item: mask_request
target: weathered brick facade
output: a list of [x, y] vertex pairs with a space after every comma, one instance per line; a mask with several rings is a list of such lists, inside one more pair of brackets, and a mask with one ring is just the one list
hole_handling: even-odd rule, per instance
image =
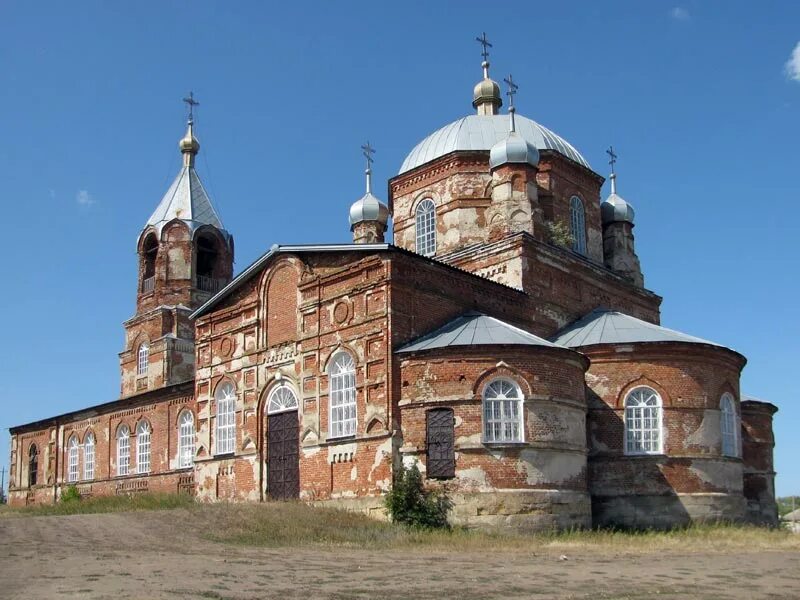
[[[233, 238], [224, 230], [192, 168], [198, 145], [190, 128], [181, 144], [185, 167], [140, 235], [136, 314], [125, 323], [126, 341], [120, 356], [121, 392], [119, 400], [12, 429], [10, 502], [17, 504], [55, 501], [66, 485], [75, 484], [82, 495], [155, 491], [190, 492], [201, 500], [259, 501], [292, 498], [378, 513], [396, 468], [416, 462], [431, 486], [445, 488], [456, 502], [451, 519], [472, 526], [528, 529], [600, 525], [670, 526], [703, 519], [726, 519], [775, 524], [772, 417], [776, 407], [759, 401], [740, 402], [739, 378], [746, 359], [732, 350], [686, 336], [657, 342], [646, 337], [611, 343], [551, 344], [566, 327], [600, 307], [635, 317], [635, 322], [668, 336], [676, 333], [659, 327], [661, 297], [645, 289], [633, 245], [632, 212], [618, 220], [599, 203], [602, 180], [568, 144], [550, 132], [539, 140], [539, 158], [490, 163], [489, 145], [449, 148], [437, 138], [424, 147], [432, 155], [388, 181], [395, 245], [381, 244], [387, 208], [368, 194], [350, 215], [355, 244], [332, 246], [276, 246], [232, 281]], [[475, 99], [484, 132], [496, 132], [498, 98]], [[468, 321], [486, 329], [472, 338], [458, 328]], [[572, 244], [553, 233], [570, 227]], [[130, 454], [129, 472], [121, 466], [122, 451]], [[645, 388], [646, 393], [634, 405], [631, 393]], [[425, 256], [417, 253], [417, 239], [426, 243]]]

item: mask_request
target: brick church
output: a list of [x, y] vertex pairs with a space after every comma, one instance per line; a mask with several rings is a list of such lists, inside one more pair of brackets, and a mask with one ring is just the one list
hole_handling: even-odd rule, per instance
[[[121, 394], [112, 401], [11, 428], [11, 504], [54, 503], [67, 486], [75, 485], [83, 497], [152, 491], [193, 494], [199, 501], [257, 501], [296, 499], [378, 515], [395, 469], [416, 462], [430, 486], [447, 489], [455, 503], [450, 521], [471, 526], [527, 529], [600, 526], [666, 527], [708, 518], [776, 524], [772, 421], [775, 405], [743, 396], [738, 383], [746, 358], [732, 349], [660, 325], [660, 296], [646, 288], [634, 244], [634, 209], [617, 193], [612, 153], [610, 192], [602, 200], [604, 179], [569, 142], [529, 118], [515, 114], [511, 79], [508, 112], [501, 113], [503, 98], [484, 59], [483, 76], [473, 90], [472, 112], [423, 138], [388, 183], [388, 203], [373, 195], [369, 167], [365, 195], [350, 207], [351, 245], [276, 245], [234, 277], [234, 237], [224, 227], [194, 167], [199, 146], [191, 117], [179, 145], [183, 167], [143, 228], [137, 242], [139, 264], [135, 314], [125, 322], [125, 345], [120, 354]], [[393, 244], [383, 241], [391, 221]]]

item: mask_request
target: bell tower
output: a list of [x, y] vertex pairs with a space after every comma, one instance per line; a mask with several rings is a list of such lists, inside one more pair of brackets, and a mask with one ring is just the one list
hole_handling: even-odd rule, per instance
[[135, 315], [123, 324], [126, 330], [125, 349], [120, 353], [121, 393], [123, 397], [192, 379], [194, 375], [194, 326], [188, 316], [232, 280], [234, 252], [233, 238], [226, 230], [195, 170], [195, 158], [201, 147], [194, 134], [194, 110], [198, 103], [191, 93], [184, 99], [189, 109], [186, 135], [178, 142], [183, 159], [182, 168], [140, 233], [137, 244], [137, 251], [139, 264]]

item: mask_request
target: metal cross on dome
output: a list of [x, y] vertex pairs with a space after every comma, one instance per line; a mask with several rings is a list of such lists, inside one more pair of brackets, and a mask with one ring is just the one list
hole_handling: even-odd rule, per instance
[[367, 169], [371, 169], [371, 165], [373, 161], [372, 155], [376, 152], [374, 148], [373, 149], [368, 141], [365, 143], [367, 144], [360, 146], [367, 161]]
[[489, 53], [488, 48], [492, 48], [492, 44], [488, 40], [487, 36], [485, 32], [483, 32], [481, 37], [476, 37], [476, 41], [480, 43], [483, 47], [482, 54], [483, 59], [488, 62]]
[[611, 173], [614, 174], [614, 166], [616, 162], [617, 156], [617, 155], [614, 151], [613, 146], [610, 146], [608, 150], [606, 150], [606, 152], [609, 156], [610, 158], [609, 163], [611, 167]]
[[190, 91], [188, 97], [183, 98], [183, 102], [187, 104], [189, 112], [188, 119], [191, 123], [193, 120], [193, 109], [195, 106], [199, 106], [199, 102], [194, 99], [192, 90]]
[[514, 108], [514, 94], [516, 94], [519, 86], [513, 81], [513, 77], [510, 73], [509, 77], [502, 80], [507, 84], [508, 88], [507, 94], [509, 97], [509, 108]]

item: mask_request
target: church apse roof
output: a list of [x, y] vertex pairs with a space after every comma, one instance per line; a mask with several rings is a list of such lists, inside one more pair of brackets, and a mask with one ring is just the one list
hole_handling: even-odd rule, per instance
[[651, 323], [642, 320], [620, 312], [606, 309], [598, 308], [572, 324], [564, 328], [551, 339], [554, 343], [571, 348], [578, 348], [591, 345], [610, 344], [620, 344], [646, 342], [680, 342], [710, 345], [725, 348], [719, 344]]
[[469, 312], [452, 320], [443, 326], [408, 343], [399, 348], [395, 352], [402, 353], [458, 346], [495, 345], [515, 345], [536, 346], [565, 349], [565, 348], [512, 325], [501, 320], [478, 312]]

